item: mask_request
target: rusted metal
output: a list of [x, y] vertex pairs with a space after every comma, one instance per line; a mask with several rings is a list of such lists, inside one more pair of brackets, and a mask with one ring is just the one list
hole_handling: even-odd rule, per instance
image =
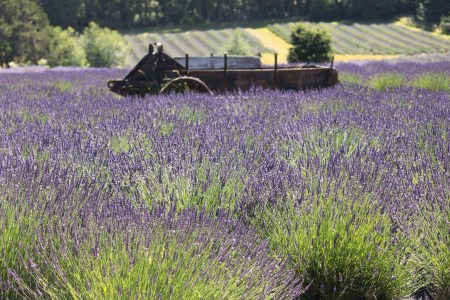
[[181, 76], [167, 82], [161, 90], [160, 93], [164, 94], [171, 93], [178, 93], [191, 91], [192, 92], [196, 92], [207, 93], [213, 96], [212, 92], [206, 84], [199, 79], [194, 77], [185, 76]]
[[224, 71], [223, 69], [224, 75], [223, 85], [224, 87], [224, 91], [228, 90], [228, 76], [227, 72], [228, 66], [228, 57], [226, 52], [224, 55]]
[[[317, 89], [332, 86], [338, 83], [338, 73], [333, 67], [333, 60], [330, 67], [323, 67], [308, 65], [303, 67], [291, 66], [278, 66], [278, 55], [274, 54], [275, 63], [273, 67], [255, 66], [253, 63], [250, 67], [240, 64], [233, 64], [234, 67], [230, 68], [230, 59], [234, 58], [224, 54], [223, 61], [223, 68], [216, 68], [198, 69], [191, 65], [191, 61], [195, 61], [193, 57], [191, 60], [187, 53], [184, 59], [184, 66], [163, 52], [162, 44], [149, 44], [149, 53], [143, 57], [133, 69], [127, 74], [123, 80], [114, 80], [108, 81], [108, 86], [111, 91], [124, 96], [134, 95], [143, 96], [147, 94], [155, 94], [171, 92], [192, 91], [210, 93], [214, 92], [243, 91], [248, 90], [254, 86], [259, 86], [263, 88], [272, 88], [284, 90], [294, 90]], [[204, 59], [216, 60], [217, 57], [206, 57], [199, 60], [204, 66]], [[243, 57], [236, 57], [242, 62], [248, 61]]]
[[274, 53], [274, 83], [275, 89], [279, 89], [278, 72], [278, 53]]

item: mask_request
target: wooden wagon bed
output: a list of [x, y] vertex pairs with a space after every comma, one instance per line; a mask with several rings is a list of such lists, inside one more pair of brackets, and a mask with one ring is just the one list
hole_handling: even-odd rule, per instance
[[222, 93], [232, 91], [246, 91], [253, 87], [270, 88], [284, 90], [302, 90], [323, 88], [332, 86], [338, 83], [338, 73], [332, 66], [326, 67], [308, 65], [295, 67], [291, 66], [278, 66], [276, 53], [274, 57], [275, 64], [271, 66], [262, 66], [258, 57], [222, 56], [224, 57], [190, 57], [186, 54], [184, 58], [172, 58], [163, 52], [162, 45], [156, 43], [156, 48], [150, 45], [148, 54], [127, 74], [123, 80], [113, 80], [108, 82], [108, 86], [112, 92], [122, 95], [139, 95], [191, 91], [212, 93]]

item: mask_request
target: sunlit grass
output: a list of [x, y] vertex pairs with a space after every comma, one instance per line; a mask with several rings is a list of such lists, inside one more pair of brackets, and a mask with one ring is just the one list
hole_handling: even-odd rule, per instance
[[334, 55], [336, 63], [337, 62], [342, 62], [363, 61], [384, 60], [394, 59], [400, 57], [400, 55], [391, 55], [361, 54], [337, 54], [335, 55]]
[[262, 53], [261, 62], [267, 65], [274, 65], [274, 53], [278, 53], [278, 62], [283, 63], [287, 62], [287, 58], [289, 50], [292, 46], [292, 45], [281, 38], [275, 34], [267, 28], [259, 28], [257, 29], [247, 28], [246, 31], [260, 40], [265, 47], [273, 50], [273, 53]]
[[368, 85], [373, 88], [381, 91], [401, 87], [405, 85], [405, 80], [404, 76], [400, 74], [390, 73], [381, 73], [383, 74], [378, 74], [371, 77], [368, 81]]
[[341, 83], [350, 84], [362, 84], [364, 80], [364, 79], [361, 75], [353, 73], [347, 72], [342, 72], [340, 73], [339, 74], [339, 80]]
[[450, 91], [450, 75], [443, 72], [428, 72], [414, 76], [407, 77], [397, 72], [389, 72], [377, 73], [365, 79], [361, 74], [349, 72], [341, 72], [339, 75], [339, 81], [344, 84], [354, 84], [371, 87], [376, 90], [383, 91], [403, 87], [411, 87], [419, 89], [423, 89], [436, 92], [437, 91]]
[[450, 91], [450, 74], [440, 73], [429, 72], [418, 76], [413, 80], [411, 84], [413, 87], [425, 89], [433, 91]]

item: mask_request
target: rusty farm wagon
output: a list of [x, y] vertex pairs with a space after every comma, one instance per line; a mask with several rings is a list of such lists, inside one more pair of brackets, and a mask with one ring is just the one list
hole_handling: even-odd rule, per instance
[[225, 54], [223, 57], [190, 57], [186, 54], [184, 58], [173, 58], [163, 52], [162, 44], [149, 44], [149, 53], [145, 55], [133, 69], [127, 74], [123, 80], [112, 80], [107, 83], [109, 90], [123, 96], [143, 96], [147, 94], [155, 94], [188, 91], [210, 93], [223, 93], [229, 91], [245, 91], [255, 86], [284, 90], [300, 90], [315, 89], [333, 86], [338, 83], [338, 74], [332, 63], [330, 67], [325, 67], [309, 65], [299, 66], [279, 66], [277, 62], [277, 54], [274, 55], [275, 66], [262, 66], [259, 57], [242, 57], [236, 56], [230, 57]]

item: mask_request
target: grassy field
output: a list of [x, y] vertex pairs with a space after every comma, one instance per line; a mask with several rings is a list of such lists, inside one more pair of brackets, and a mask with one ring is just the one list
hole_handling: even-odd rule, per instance
[[[261, 53], [263, 63], [272, 64], [273, 60], [272, 52], [279, 53], [279, 61], [286, 61], [287, 53], [290, 47], [289, 38], [291, 30], [297, 23], [292, 21], [285, 23], [276, 23], [251, 27], [242, 27], [201, 30], [196, 28], [188, 31], [176, 30], [155, 31], [125, 34], [126, 39], [130, 42], [132, 49], [132, 57], [130, 57], [130, 65], [132, 65], [147, 52], [148, 43], [157, 42], [163, 42], [166, 53], [172, 56], [182, 56], [186, 53], [195, 56], [221, 55], [228, 50], [235, 35], [239, 34], [241, 41], [247, 45], [250, 53], [256, 54]], [[367, 24], [339, 22], [325, 23], [309, 23], [312, 27], [324, 29], [332, 35], [332, 46], [336, 61], [343, 61], [389, 59], [422, 54], [448, 54], [450, 47], [450, 37], [444, 36], [422, 30], [407, 27], [398, 23], [379, 23]]]

